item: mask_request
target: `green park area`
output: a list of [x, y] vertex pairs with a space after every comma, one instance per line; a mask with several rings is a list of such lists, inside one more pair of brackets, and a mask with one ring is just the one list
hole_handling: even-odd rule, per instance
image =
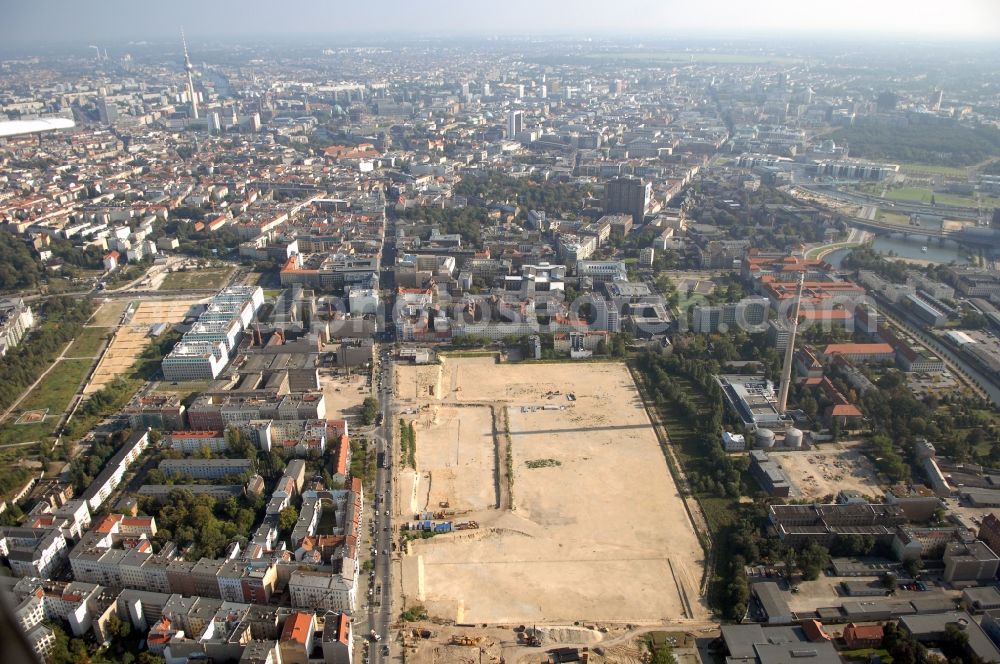
[[875, 220], [881, 222], [902, 225], [909, 225], [910, 217], [908, 214], [892, 211], [880, 208], [876, 214]]
[[106, 327], [83, 327], [70, 346], [66, 353], [66, 358], [78, 358], [95, 357], [106, 339], [110, 336], [111, 330]]
[[964, 180], [968, 177], [968, 172], [966, 168], [927, 164], [915, 163], [900, 163], [900, 168], [901, 172], [922, 175], [939, 175], [950, 178], [959, 178]]
[[[26, 397], [0, 430], [0, 444], [5, 445], [44, 440], [52, 435], [55, 427], [86, 374], [92, 362], [91, 360], [61, 360]], [[14, 424], [22, 413], [36, 410], [41, 411], [48, 410], [48, 415], [41, 423]]]

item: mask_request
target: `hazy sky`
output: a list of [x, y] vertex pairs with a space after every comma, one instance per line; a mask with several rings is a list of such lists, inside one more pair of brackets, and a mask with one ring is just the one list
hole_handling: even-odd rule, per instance
[[639, 32], [670, 37], [693, 36], [691, 32], [737, 35], [750, 32], [794, 34], [805, 32], [833, 36], [850, 33], [951, 37], [1000, 37], [1000, 0], [440, 0], [429, 2], [405, 0], [0, 0], [0, 41], [12, 45], [109, 42], [163, 38], [176, 35], [181, 24], [193, 37], [238, 36], [403, 33], [558, 33]]

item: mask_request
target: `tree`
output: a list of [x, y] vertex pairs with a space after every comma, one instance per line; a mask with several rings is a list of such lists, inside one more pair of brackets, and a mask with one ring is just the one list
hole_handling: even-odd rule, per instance
[[256, 448], [250, 438], [242, 429], [235, 427], [231, 427], [225, 430], [225, 438], [227, 442], [227, 453], [232, 454], [234, 458], [248, 458], [252, 460], [256, 459]]
[[88, 664], [92, 661], [86, 643], [82, 639], [72, 638], [69, 643], [69, 654], [72, 661], [77, 664]]
[[800, 406], [807, 416], [811, 418], [815, 417], [818, 411], [818, 404], [808, 388], [803, 394], [800, 400]]
[[131, 622], [122, 620], [117, 616], [113, 614], [109, 617], [108, 624], [109, 632], [119, 640], [124, 640], [131, 634], [132, 628]]
[[665, 640], [657, 645], [651, 637], [647, 639], [646, 644], [650, 652], [649, 664], [674, 664], [674, 660], [673, 649], [669, 642]]
[[297, 523], [298, 513], [294, 506], [288, 506], [279, 513], [279, 518], [278, 527], [282, 537], [287, 537], [292, 531]]
[[828, 552], [822, 547], [815, 542], [810, 542], [802, 551], [797, 559], [805, 581], [817, 579], [828, 560]]
[[137, 664], [165, 664], [165, 659], [148, 651], [142, 651], [137, 658]]
[[884, 587], [891, 593], [895, 591], [897, 587], [898, 583], [896, 576], [890, 573], [884, 575], [882, 579]]
[[365, 425], [371, 425], [375, 420], [379, 410], [379, 402], [373, 397], [366, 397], [362, 404], [362, 420]]

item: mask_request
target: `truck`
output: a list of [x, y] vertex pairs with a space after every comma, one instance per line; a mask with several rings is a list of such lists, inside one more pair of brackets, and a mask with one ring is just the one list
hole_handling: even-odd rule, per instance
[[377, 642], [381, 640], [381, 636], [373, 629], [372, 628], [369, 635], [371, 640], [375, 641]]

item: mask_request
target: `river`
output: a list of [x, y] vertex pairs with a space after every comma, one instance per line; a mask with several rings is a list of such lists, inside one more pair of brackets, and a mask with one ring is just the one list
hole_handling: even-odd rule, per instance
[[[945, 264], [953, 261], [958, 264], [968, 264], [969, 260], [959, 245], [951, 240], [919, 238], [905, 238], [894, 236], [877, 236], [870, 246], [874, 250], [884, 255]], [[823, 260], [838, 268], [842, 260], [853, 249], [847, 248], [831, 252]], [[922, 251], [925, 246], [927, 251]]]

